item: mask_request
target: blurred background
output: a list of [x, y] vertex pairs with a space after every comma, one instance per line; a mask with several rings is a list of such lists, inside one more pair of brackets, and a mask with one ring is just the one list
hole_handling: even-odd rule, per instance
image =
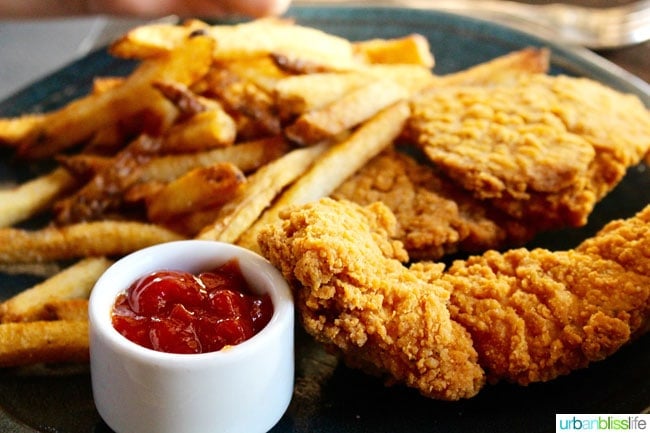
[[[0, 100], [4, 99], [37, 79], [106, 44], [129, 28], [145, 22], [145, 19], [119, 17], [95, 16], [49, 19], [0, 19]], [[597, 50], [598, 54], [645, 81], [650, 83], [650, 41], [645, 43], [615, 49]], [[568, 4], [602, 8], [635, 3], [628, 0], [566, 0]], [[349, 2], [338, 0], [299, 1], [294, 1], [293, 5], [312, 4], [324, 5], [328, 4], [343, 5]], [[445, 4], [460, 4], [453, 1], [417, 0], [418, 7], [430, 5], [435, 8], [444, 7]], [[530, 0], [520, 3], [537, 4], [552, 4], [554, 0]], [[382, 4], [408, 4], [410, 0], [394, 0]], [[493, 0], [472, 0], [476, 4], [489, 5]], [[650, 32], [650, 28], [645, 28], [645, 33]], [[368, 0], [367, 4], [377, 3]]]

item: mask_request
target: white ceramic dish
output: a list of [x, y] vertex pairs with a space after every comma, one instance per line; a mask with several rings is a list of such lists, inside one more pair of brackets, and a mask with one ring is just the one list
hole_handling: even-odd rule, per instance
[[[266, 432], [274, 426], [288, 407], [293, 391], [294, 367], [293, 337], [294, 327], [293, 304], [289, 288], [279, 272], [261, 257], [247, 250], [225, 243], [192, 240], [166, 243], [138, 251], [116, 262], [96, 283], [89, 304], [91, 377], [93, 396], [98, 412], [107, 424], [118, 433]], [[195, 273], [211, 269], [235, 257], [249, 285], [257, 292], [270, 294], [274, 310], [273, 315], [267, 326], [249, 340], [217, 352], [190, 355], [159, 352], [142, 347], [126, 339], [112, 326], [111, 309], [116, 297], [140, 276], [157, 270], [172, 269]]]

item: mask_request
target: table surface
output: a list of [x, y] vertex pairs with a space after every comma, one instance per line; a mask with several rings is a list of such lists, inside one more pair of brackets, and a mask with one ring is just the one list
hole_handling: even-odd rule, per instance
[[[0, 20], [0, 96], [1, 100], [51, 72], [105, 44], [128, 29], [145, 21], [137, 18], [120, 18], [101, 16], [88, 16], [86, 17], [49, 19], [45, 20]], [[614, 50], [598, 52], [598, 54], [647, 82], [650, 82], [650, 41], [639, 45]], [[593, 6], [602, 6], [604, 2], [597, 0], [575, 0], [571, 3]], [[548, 3], [548, 0], [528, 0], [529, 3]], [[613, 2], [610, 0], [604, 4], [627, 3], [623, 0]]]

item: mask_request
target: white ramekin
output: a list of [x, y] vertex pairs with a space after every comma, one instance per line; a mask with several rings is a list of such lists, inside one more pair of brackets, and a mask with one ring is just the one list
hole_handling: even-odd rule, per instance
[[[230, 244], [207, 241], [189, 240], [161, 244], [135, 252], [116, 262], [97, 282], [91, 294], [89, 308], [90, 332], [90, 361], [92, 388], [95, 404], [102, 419], [117, 433], [155, 433], [266, 432], [276, 424], [288, 407], [293, 392], [294, 370], [294, 309], [290, 289], [280, 273], [267, 261], [255, 253]], [[217, 352], [198, 354], [175, 354], [159, 352], [142, 347], [124, 337], [112, 326], [111, 309], [116, 297], [138, 278], [153, 271], [171, 269], [195, 273], [212, 269], [235, 257], [247, 281], [256, 292], [270, 294], [274, 310], [268, 325], [249, 340]]]

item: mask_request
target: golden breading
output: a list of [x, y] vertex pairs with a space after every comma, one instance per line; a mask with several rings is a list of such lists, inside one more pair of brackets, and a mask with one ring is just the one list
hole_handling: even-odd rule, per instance
[[[319, 341], [337, 349], [348, 365], [374, 373], [386, 375], [417, 389], [425, 396], [450, 400], [470, 397], [476, 394], [484, 383], [483, 371], [477, 363], [477, 357], [471, 339], [464, 329], [450, 319], [447, 304], [450, 290], [443, 285], [432, 286], [402, 265], [407, 256], [400, 243], [388, 239], [395, 229], [395, 218], [383, 204], [376, 203], [364, 209], [350, 203], [325, 199], [282, 212], [283, 223], [265, 228], [257, 239], [264, 255], [281, 270], [295, 290], [296, 303], [304, 328]], [[433, 266], [428, 272], [441, 272], [442, 266]]]
[[413, 115], [408, 132], [422, 147], [427, 155], [439, 168], [478, 198], [488, 200], [511, 216], [537, 222], [543, 229], [584, 224], [595, 203], [620, 181], [629, 166], [638, 163], [650, 147], [650, 115], [637, 97], [616, 92], [592, 80], [539, 74], [521, 75], [515, 83], [492, 87], [466, 86], [442, 88], [438, 91], [430, 91], [412, 104]]
[[508, 245], [518, 245], [532, 238], [536, 232], [512, 218], [476, 199], [431, 167], [420, 163], [404, 153], [390, 149], [372, 160], [337, 189], [331, 196], [337, 199], [346, 199], [362, 205], [380, 201], [389, 207], [397, 219], [398, 227], [396, 238], [402, 241], [411, 259], [423, 258], [436, 259], [459, 251], [476, 252], [491, 248], [498, 248]]
[[453, 285], [450, 310], [453, 319], [462, 324], [471, 334], [480, 357], [480, 363], [492, 380], [505, 379], [521, 384], [549, 380], [607, 357], [633, 338], [648, 330], [650, 319], [650, 206], [633, 218], [610, 223], [594, 237], [586, 241], [574, 250], [553, 252], [542, 249], [527, 250], [519, 249], [500, 254], [492, 251], [465, 261], [454, 262], [443, 278]]

